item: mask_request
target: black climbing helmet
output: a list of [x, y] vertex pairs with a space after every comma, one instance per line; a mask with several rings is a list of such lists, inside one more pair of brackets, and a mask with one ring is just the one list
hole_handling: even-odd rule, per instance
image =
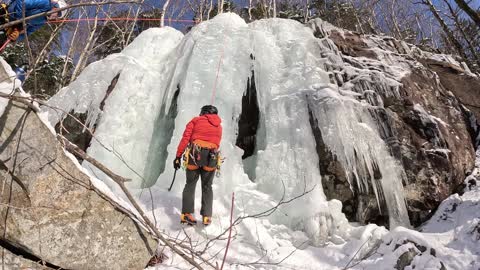
[[200, 115], [209, 114], [218, 114], [218, 110], [215, 106], [211, 105], [206, 105], [201, 108], [201, 110]]

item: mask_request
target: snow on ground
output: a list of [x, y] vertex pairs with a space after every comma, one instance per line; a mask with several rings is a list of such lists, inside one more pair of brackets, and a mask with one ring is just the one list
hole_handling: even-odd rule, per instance
[[[12, 69], [6, 62], [3, 58], [0, 58], [0, 92], [4, 94], [11, 94], [15, 92], [15, 90], [20, 89], [21, 82], [20, 81], [16, 79], [15, 73]], [[4, 98], [0, 98], [0, 115], [2, 115], [9, 101], [8, 99]], [[23, 90], [19, 90], [22, 91], [23, 93]]]
[[382, 245], [377, 249], [376, 253], [360, 265], [372, 270], [374, 265], [382, 265], [379, 269], [393, 269], [393, 265], [399, 256], [409, 249], [418, 254], [412, 257], [412, 262], [408, 269], [480, 269], [480, 263], [480, 180], [480, 172], [478, 166], [474, 171], [465, 181], [466, 186], [464, 195], [455, 194], [443, 201], [431, 219], [420, 227], [418, 232], [401, 228], [397, 228], [385, 236]]
[[[345, 168], [356, 169], [352, 153], [360, 153], [365, 160], [378, 164], [384, 176], [379, 187], [386, 197], [392, 225], [408, 225], [401, 187], [402, 170], [388, 153], [364, 104], [350, 97], [358, 94], [348, 83], [340, 87], [331, 81], [331, 76], [340, 75], [333, 69], [341, 67], [346, 76], [360, 72], [357, 68], [342, 62], [331, 40], [314, 38], [312, 30], [297, 22], [279, 19], [261, 20], [248, 25], [235, 14], [223, 14], [200, 24], [185, 36], [172, 28], [150, 29], [144, 32], [122, 52], [90, 65], [75, 82], [60, 91], [49, 103], [65, 110], [88, 114], [89, 125], [96, 128], [96, 134], [88, 153], [122, 176], [134, 179], [130, 187], [161, 231], [173, 238], [200, 251], [208, 245], [204, 255], [220, 262], [226, 247], [226, 231], [230, 221], [231, 198], [234, 192], [234, 218], [244, 217], [235, 228], [226, 263], [229, 269], [261, 268], [266, 269], [392, 269], [400, 258], [411, 258], [418, 269], [441, 269], [442, 262], [449, 269], [475, 269], [479, 248], [465, 242], [455, 242], [427, 225], [422, 233], [400, 227], [390, 232], [376, 225], [358, 226], [347, 222], [338, 200], [327, 201], [323, 192], [309, 113], [313, 114], [330, 148], [334, 150]], [[183, 227], [179, 223], [184, 171], [178, 171], [172, 191], [167, 191], [174, 173], [171, 163], [186, 123], [199, 113], [200, 106], [215, 103], [223, 120], [224, 133], [221, 149], [226, 159], [221, 176], [214, 181], [214, 223], [210, 226]], [[255, 75], [260, 117], [255, 154], [246, 162], [241, 162], [242, 150], [235, 146], [238, 130], [238, 120], [242, 112], [241, 101], [252, 71]], [[385, 96], [396, 95], [401, 77], [409, 72], [405, 66], [396, 66], [395, 61], [386, 59], [387, 73], [373, 72], [363, 75], [380, 84], [376, 89], [367, 84], [363, 94], [381, 90]], [[121, 196], [120, 191], [110, 179], [85, 162], [84, 167], [94, 176], [104, 181], [106, 191]], [[190, 268], [181, 258], [165, 250], [169, 260], [155, 268]], [[451, 230], [461, 232], [463, 240], [476, 221], [472, 218], [468, 227], [445, 224]], [[115, 88], [104, 102], [107, 89], [117, 74], [119, 78]], [[51, 123], [57, 123], [63, 116], [48, 110]], [[277, 208], [279, 202], [297, 197], [301, 197]], [[196, 208], [200, 209], [200, 191], [197, 191]], [[471, 198], [479, 195], [479, 190], [473, 188]], [[363, 186], [367, 183], [350, 183]]]

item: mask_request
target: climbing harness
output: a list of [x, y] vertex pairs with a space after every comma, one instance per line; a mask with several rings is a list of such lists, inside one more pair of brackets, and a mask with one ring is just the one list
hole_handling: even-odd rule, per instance
[[213, 171], [217, 170], [216, 177], [220, 176], [219, 171], [223, 162], [220, 152], [215, 144], [200, 140], [196, 140], [192, 143], [190, 143], [188, 147], [187, 147], [183, 156], [183, 168], [190, 170], [196, 170], [200, 168], [206, 171]]

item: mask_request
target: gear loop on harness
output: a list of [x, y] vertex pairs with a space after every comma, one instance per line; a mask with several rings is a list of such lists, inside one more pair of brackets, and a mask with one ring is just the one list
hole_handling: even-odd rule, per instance
[[[220, 165], [224, 162], [223, 161], [220, 156], [220, 152], [215, 144], [200, 140], [196, 140], [188, 145], [183, 155], [183, 167], [188, 170], [196, 170], [200, 168], [206, 171], [214, 171], [220, 169]], [[217, 176], [219, 176], [218, 170], [217, 172]]]

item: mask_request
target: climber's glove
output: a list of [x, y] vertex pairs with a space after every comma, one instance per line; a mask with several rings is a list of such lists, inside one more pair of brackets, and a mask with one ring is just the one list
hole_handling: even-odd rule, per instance
[[177, 170], [181, 167], [181, 159], [180, 157], [176, 157], [173, 163], [174, 169]]
[[20, 32], [17, 28], [13, 27], [12, 27], [8, 29], [7, 30], [7, 37], [12, 41], [16, 41], [18, 38], [20, 34]]

